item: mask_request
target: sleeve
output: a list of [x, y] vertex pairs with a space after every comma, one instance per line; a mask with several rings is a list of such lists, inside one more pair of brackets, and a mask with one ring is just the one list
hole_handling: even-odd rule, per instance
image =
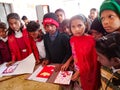
[[62, 38], [63, 46], [64, 44], [64, 49], [66, 52], [66, 54], [62, 63], [64, 63], [69, 59], [72, 54], [70, 43], [70, 37], [65, 34], [63, 34]]
[[43, 40], [44, 38], [44, 43], [46, 55], [46, 59], [50, 61], [50, 55], [49, 51], [47, 47], [48, 47], [47, 44], [48, 46], [47, 42], [46, 42], [48, 37], [45, 35], [44, 34]]
[[12, 61], [16, 61], [17, 59], [15, 53], [18, 53], [14, 51], [17, 51], [13, 49], [15, 49], [15, 43], [13, 43], [14, 41], [13, 37], [9, 36], [8, 39], [8, 43], [11, 54]]
[[39, 53], [35, 42], [30, 36], [30, 41], [32, 49], [32, 51], [36, 59], [36, 60], [40, 60], [40, 58]]

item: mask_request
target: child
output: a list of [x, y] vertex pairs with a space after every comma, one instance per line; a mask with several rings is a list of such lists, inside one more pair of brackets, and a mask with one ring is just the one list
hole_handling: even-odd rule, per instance
[[40, 62], [39, 59], [39, 54], [36, 46], [34, 41], [30, 36], [29, 38], [28, 33], [26, 29], [22, 29], [24, 28], [22, 27], [19, 15], [16, 13], [11, 13], [7, 16], [7, 20], [9, 25], [8, 40], [9, 45], [12, 56], [12, 61], [8, 63], [8, 65], [12, 64], [16, 61], [17, 61], [21, 60], [25, 58], [33, 52], [36, 60], [36, 64], [38, 64]]
[[25, 28], [27, 25], [30, 21], [31, 20], [28, 20], [27, 16], [24, 16], [21, 18], [25, 24]]
[[61, 24], [61, 29], [62, 29], [64, 33], [69, 34], [67, 35], [72, 36], [72, 34], [69, 28], [69, 19], [67, 19], [63, 20], [63, 22]]
[[56, 10], [55, 13], [56, 14], [58, 18], [58, 22], [61, 23], [62, 23], [62, 22], [65, 18], [65, 13], [63, 9], [60, 8]]
[[94, 20], [98, 15], [98, 10], [95, 8], [91, 8], [90, 11], [90, 15], [88, 16], [91, 22], [95, 21]]
[[92, 29], [88, 32], [96, 39], [97, 39], [101, 37], [102, 37], [102, 36], [107, 34], [102, 25], [99, 19], [97, 18], [95, 18], [94, 21], [93, 21], [90, 29]]
[[63, 9], [60, 8], [56, 10], [55, 13], [57, 15], [59, 24], [59, 31], [62, 32], [63, 32], [62, 27], [61, 29], [61, 24], [65, 18], [65, 13]]
[[100, 7], [100, 13], [99, 14], [103, 27], [106, 31], [106, 32], [111, 33], [115, 31], [120, 31], [120, 0], [108, 0], [104, 1]]
[[63, 64], [70, 58], [71, 54], [71, 49], [69, 41], [69, 36], [63, 33], [60, 33], [58, 30], [59, 25], [58, 20], [58, 19], [55, 13], [48, 13], [44, 15], [43, 20], [43, 25], [45, 29], [47, 34], [44, 36], [44, 43], [46, 52], [46, 56], [48, 60], [47, 60], [42, 63], [46, 65], [47, 63], [48, 65], [48, 62], [59, 64]]
[[[103, 87], [102, 88], [105, 90], [109, 90], [109, 86], [111, 89], [112, 90], [119, 90], [120, 88], [118, 87], [120, 84], [120, 73], [118, 73], [120, 70], [120, 32], [116, 31], [118, 32], [114, 32], [107, 35], [101, 38], [96, 41], [96, 47], [98, 55], [99, 56], [98, 60], [103, 66], [107, 66], [105, 67], [100, 68], [105, 71], [105, 73], [101, 75], [102, 79], [102, 81], [104, 81], [105, 84], [106, 82], [106, 87], [104, 87], [105, 86], [104, 84], [102, 85]], [[103, 80], [105, 80], [106, 78], [106, 81]], [[105, 69], [106, 68], [108, 69]]]
[[[120, 32], [120, 0], [106, 0], [101, 4], [100, 8], [100, 12], [99, 13], [100, 19], [102, 23], [103, 27], [104, 28], [106, 32], [110, 33], [110, 35], [115, 32], [117, 31]], [[104, 69], [104, 67], [101, 69], [105, 71], [106, 76], [108, 74], [112, 74], [114, 73], [110, 72], [109, 68], [105, 67]], [[102, 61], [98, 60], [103, 64], [104, 63], [109, 64], [108, 59], [107, 61], [105, 60], [100, 60]], [[103, 77], [108, 80], [108, 82], [112, 81], [107, 79], [109, 78], [108, 77], [102, 76], [104, 73], [104, 72], [102, 73], [101, 74], [102, 78]], [[116, 90], [116, 88], [114, 88], [113, 87], [117, 87], [115, 86], [117, 85], [112, 85], [114, 86], [111, 88], [113, 88], [113, 90]], [[106, 89], [107, 90], [107, 88], [108, 84], [111, 85], [108, 83], [104, 82], [104, 84], [107, 84]], [[113, 60], [115, 63], [115, 61], [119, 64], [118, 60]], [[115, 50], [119, 52], [120, 51], [119, 49]], [[107, 47], [110, 46], [108, 43]], [[119, 73], [117, 76], [120, 77]], [[109, 50], [108, 53], [111, 53]], [[103, 78], [100, 79], [103, 81]], [[119, 41], [119, 37], [117, 40]], [[113, 52], [112, 54], [115, 55]], [[110, 42], [112, 42], [111, 40]], [[113, 44], [115, 44], [114, 42]], [[114, 52], [114, 50], [112, 51]], [[106, 51], [105, 53], [107, 53]]]
[[7, 32], [7, 28], [5, 23], [1, 22], [0, 23], [0, 64], [4, 63], [5, 62], [9, 62], [11, 60], [11, 56], [10, 51], [8, 45], [8, 41]]
[[46, 58], [46, 54], [44, 45], [43, 36], [44, 35], [42, 31], [41, 29], [40, 31], [40, 24], [34, 21], [30, 21], [27, 26], [27, 31], [28, 31], [30, 36], [33, 38], [36, 43], [36, 45], [38, 49], [40, 57], [40, 59], [45, 59]]
[[99, 65], [97, 61], [97, 56], [95, 48], [95, 42], [93, 37], [86, 34], [87, 30], [88, 26], [87, 28], [87, 23], [88, 23], [86, 18], [85, 16], [81, 14], [82, 15], [77, 15], [72, 17], [70, 20], [70, 29], [73, 35], [70, 40], [70, 42], [72, 49], [72, 53], [75, 65], [77, 71], [75, 73], [72, 78], [73, 81], [77, 80], [80, 74], [80, 79], [81, 85], [83, 90], [97, 90], [99, 89], [100, 81], [99, 77], [100, 75], [100, 69]]

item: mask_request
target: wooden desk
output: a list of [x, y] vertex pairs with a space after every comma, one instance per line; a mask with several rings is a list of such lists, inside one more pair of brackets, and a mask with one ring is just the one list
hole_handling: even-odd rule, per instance
[[1, 80], [0, 83], [0, 90], [62, 90], [62, 88], [58, 85], [50, 83], [45, 83], [33, 81], [28, 80], [24, 79], [27, 78], [28, 74], [24, 75], [21, 75], [8, 78], [4, 79], [6, 80]]

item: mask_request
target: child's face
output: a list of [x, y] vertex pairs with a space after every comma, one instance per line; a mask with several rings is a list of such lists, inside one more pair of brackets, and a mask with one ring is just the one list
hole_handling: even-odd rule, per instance
[[111, 63], [108, 58], [104, 55], [98, 52], [97, 51], [98, 57], [98, 61], [104, 66], [111, 67]]
[[71, 35], [71, 34], [70, 30], [68, 26], [64, 26], [63, 28], [63, 32], [64, 32], [69, 35]]
[[0, 37], [4, 38], [8, 35], [6, 35], [6, 30], [5, 30], [2, 28], [0, 28]]
[[57, 18], [58, 16], [58, 20], [61, 24], [62, 22], [65, 18], [65, 16], [63, 12], [58, 11], [57, 13], [56, 11]]
[[15, 19], [9, 19], [8, 22], [11, 29], [15, 31], [19, 31], [21, 26], [21, 22], [19, 20]]
[[110, 59], [110, 60], [104, 55], [98, 52], [97, 51], [98, 56], [98, 60], [103, 66], [112, 67], [116, 68], [116, 69], [120, 68], [120, 60], [117, 60], [119, 59], [115, 57]]
[[75, 19], [73, 20], [72, 20], [71, 24], [70, 28], [71, 26], [71, 30], [74, 36], [80, 36], [84, 34], [85, 32], [85, 24], [83, 23], [84, 22], [79, 19]]
[[96, 40], [103, 36], [103, 34], [93, 29], [91, 29], [91, 34]]
[[39, 31], [38, 30], [34, 32], [29, 32], [29, 34], [33, 39], [37, 39], [37, 38], [39, 35]]
[[91, 10], [90, 13], [90, 17], [93, 21], [97, 16], [98, 15], [97, 11]]
[[103, 26], [106, 31], [106, 32], [110, 33], [115, 31], [118, 30], [120, 31], [120, 19], [116, 13], [114, 11], [110, 10], [104, 10], [101, 14], [101, 21]]
[[47, 24], [44, 26], [46, 33], [52, 34], [51, 35], [55, 33], [57, 28], [56, 27], [54, 24]]

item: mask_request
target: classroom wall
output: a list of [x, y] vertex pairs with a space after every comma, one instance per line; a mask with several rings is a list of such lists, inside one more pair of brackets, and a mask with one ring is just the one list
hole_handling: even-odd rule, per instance
[[3, 2], [10, 3], [14, 6], [13, 7], [14, 12], [17, 12], [20, 16], [21, 18], [24, 14], [25, 15], [31, 20], [35, 20], [37, 19], [36, 10], [36, 5], [49, 5], [50, 7], [50, 11], [53, 12], [58, 8], [62, 8], [64, 9], [66, 13], [66, 17], [69, 18], [74, 15], [77, 14], [82, 13], [86, 15], [84, 16], [88, 16], [89, 12], [90, 9], [94, 7], [98, 9], [99, 9], [99, 7], [103, 0], [0, 0], [0, 2]]

